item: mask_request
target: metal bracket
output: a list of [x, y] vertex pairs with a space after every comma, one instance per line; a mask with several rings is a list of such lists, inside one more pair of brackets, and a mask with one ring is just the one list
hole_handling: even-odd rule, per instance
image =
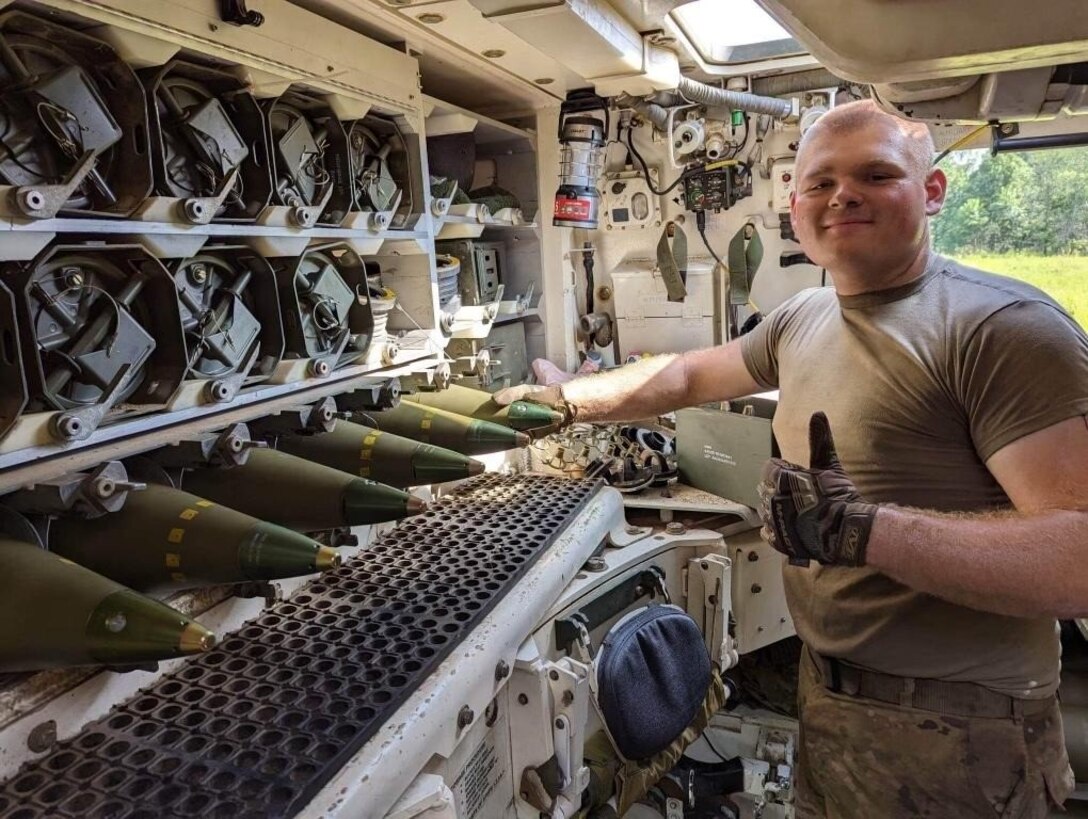
[[392, 220], [392, 217], [396, 212], [403, 197], [403, 192], [398, 190], [393, 202], [385, 210], [372, 212], [370, 216], [368, 226], [371, 231], [375, 232], [379, 232], [388, 228]]
[[75, 191], [95, 169], [97, 151], [91, 150], [82, 155], [66, 179], [59, 184], [47, 185], [19, 186], [13, 190], [14, 202], [20, 212], [31, 219], [44, 219], [53, 218], [72, 196]]
[[352, 412], [380, 411], [394, 408], [399, 403], [400, 395], [400, 383], [397, 378], [378, 380], [361, 385], [349, 392], [336, 397], [337, 404], [340, 408]]
[[722, 555], [710, 554], [700, 558], [690, 559], [687, 569], [687, 611], [701, 628], [710, 658], [724, 671], [738, 662], [738, 652], [736, 642], [729, 629], [732, 612], [732, 560]]
[[[110, 403], [100, 403], [91, 406], [59, 412], [50, 418], [49, 425], [49, 431], [52, 437], [59, 441], [66, 442], [75, 442], [84, 440], [90, 437], [110, 409]], [[119, 373], [115, 382], [120, 384], [128, 370], [127, 364]]]
[[310, 228], [314, 226], [329, 202], [334, 191], [334, 183], [331, 179], [328, 183], [324, 194], [319, 202], [313, 205], [293, 208], [290, 212], [291, 220], [295, 222], [299, 227]]
[[146, 455], [165, 469], [178, 468], [183, 469], [210, 465], [230, 467], [246, 464], [251, 449], [268, 447], [266, 442], [253, 440], [246, 425], [242, 423], [237, 423], [218, 433], [207, 433], [151, 452]]
[[225, 403], [233, 400], [247, 379], [250, 372], [255, 364], [260, 351], [258, 344], [254, 343], [250, 356], [244, 365], [231, 375], [221, 378], [208, 381], [204, 389], [205, 396], [210, 403]]
[[234, 187], [240, 173], [241, 167], [236, 165], [224, 178], [219, 189], [214, 195], [207, 197], [193, 197], [184, 199], [179, 203], [181, 212], [185, 219], [192, 224], [205, 225], [210, 223]]
[[46, 481], [41, 482], [11, 494], [5, 498], [7, 505], [19, 512], [48, 515], [75, 513], [84, 517], [91, 518], [119, 510], [124, 505], [128, 491], [137, 491], [146, 488], [146, 484], [130, 480], [124, 465], [118, 461], [106, 461], [88, 473], [74, 472]]
[[656, 565], [652, 566], [597, 597], [567, 618], [560, 618], [555, 620], [555, 641], [558, 651], [570, 653], [573, 645], [579, 642], [583, 633], [588, 637], [589, 632], [628, 608], [643, 597], [648, 596], [652, 599], [660, 595], [668, 602], [667, 591], [664, 595], [666, 573]]
[[220, 0], [220, 18], [225, 22], [239, 26], [247, 25], [257, 27], [263, 24], [264, 20], [263, 14], [247, 9], [245, 0]]
[[275, 415], [269, 416], [249, 422], [251, 434], [258, 438], [274, 437], [280, 435], [313, 432], [327, 432], [334, 428], [337, 415], [337, 408], [333, 398], [327, 397], [313, 404], [285, 410]]

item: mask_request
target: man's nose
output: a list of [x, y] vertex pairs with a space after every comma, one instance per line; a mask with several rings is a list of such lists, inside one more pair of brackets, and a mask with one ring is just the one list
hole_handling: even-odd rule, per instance
[[829, 207], [836, 208], [845, 208], [859, 205], [862, 201], [862, 195], [856, 186], [849, 180], [844, 180], [835, 184], [829, 202]]

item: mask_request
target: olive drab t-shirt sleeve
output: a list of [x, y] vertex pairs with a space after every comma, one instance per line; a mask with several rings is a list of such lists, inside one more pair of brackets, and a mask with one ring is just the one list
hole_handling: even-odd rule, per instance
[[796, 318], [802, 305], [817, 290], [812, 289], [802, 291], [789, 299], [770, 312], [752, 331], [742, 337], [741, 344], [742, 357], [749, 373], [762, 388], [770, 390], [779, 387], [778, 368], [779, 364], [778, 349], [783, 334]]
[[1069, 316], [1052, 304], [1042, 301], [1021, 301], [1007, 305], [980, 323], [967, 340], [953, 377], [963, 404], [971, 435], [980, 458], [985, 461], [1005, 446], [1020, 438], [1072, 417], [1088, 414], [1088, 338]]

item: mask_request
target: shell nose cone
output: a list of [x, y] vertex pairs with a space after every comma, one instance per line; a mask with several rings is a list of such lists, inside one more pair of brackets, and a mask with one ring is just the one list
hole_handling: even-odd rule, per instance
[[484, 463], [474, 459], [469, 459], [466, 468], [468, 475], [473, 476], [481, 474], [485, 471], [486, 467]]
[[346, 486], [343, 498], [346, 523], [351, 526], [368, 524], [398, 519], [415, 513], [412, 507], [413, 496], [401, 490], [384, 484], [362, 479], [355, 479]]
[[511, 423], [519, 428], [525, 428], [560, 423], [563, 419], [563, 414], [545, 405], [532, 402], [519, 400], [511, 403], [508, 409], [508, 416]]
[[527, 434], [523, 432], [517, 432], [515, 435], [515, 445], [519, 448], [524, 447], [529, 445], [531, 441], [531, 437]]
[[408, 515], [412, 515], [419, 514], [428, 510], [429, 506], [425, 500], [414, 495], [410, 495], [405, 505]]
[[217, 639], [215, 634], [196, 622], [189, 622], [179, 636], [178, 648], [182, 653], [191, 654], [207, 651], [215, 647]]
[[322, 546], [316, 552], [314, 563], [317, 571], [322, 572], [337, 568], [341, 565], [342, 561], [341, 555], [335, 550], [330, 547]]

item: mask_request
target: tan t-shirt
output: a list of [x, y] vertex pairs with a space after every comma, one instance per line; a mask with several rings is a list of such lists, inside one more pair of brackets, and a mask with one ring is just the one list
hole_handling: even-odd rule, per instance
[[[921, 279], [880, 293], [841, 297], [831, 288], [806, 290], [784, 303], [742, 341], [746, 368], [763, 387], [781, 389], [773, 427], [784, 459], [808, 465], [807, 422], [814, 411], [826, 412], [844, 466], [866, 500], [947, 511], [983, 511], [1010, 506], [1009, 499], [984, 465], [987, 459], [1013, 440], [1088, 411], [1088, 337], [1050, 297], [1030, 286], [934, 256]], [[1057, 688], [1060, 650], [1055, 620], [1014, 618], [972, 610], [913, 590], [872, 569], [812, 566], [785, 568], [787, 599], [800, 637], [817, 652], [886, 673], [977, 683], [1018, 698], [1046, 697]]]

